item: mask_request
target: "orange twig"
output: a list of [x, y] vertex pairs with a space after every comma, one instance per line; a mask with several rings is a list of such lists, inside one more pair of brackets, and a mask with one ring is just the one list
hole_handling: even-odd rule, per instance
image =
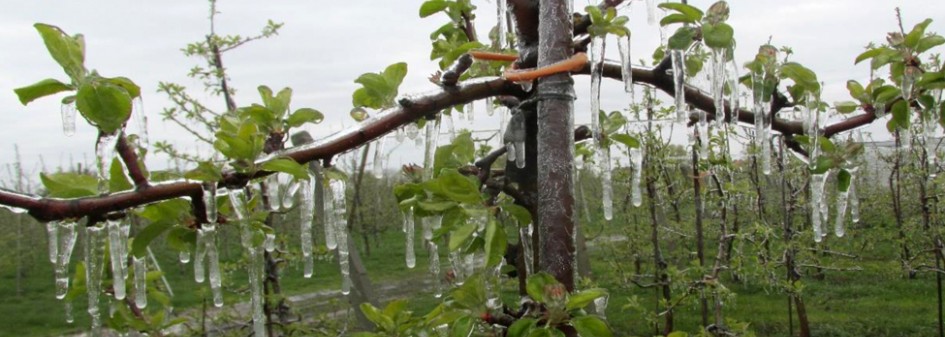
[[518, 59], [518, 54], [505, 54], [492, 52], [482, 51], [469, 51], [468, 54], [474, 58], [479, 60], [494, 61], [500, 61], [513, 62]]
[[545, 67], [524, 70], [506, 71], [502, 77], [507, 80], [516, 82], [523, 81], [530, 81], [538, 78], [545, 77], [559, 73], [575, 71], [582, 69], [588, 63], [588, 56], [584, 53], [577, 53], [567, 60], [561, 61]]

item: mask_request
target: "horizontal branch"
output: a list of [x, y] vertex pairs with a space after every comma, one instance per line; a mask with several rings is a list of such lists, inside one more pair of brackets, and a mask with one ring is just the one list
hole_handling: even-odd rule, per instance
[[[399, 106], [384, 111], [373, 118], [316, 142], [278, 152], [259, 160], [260, 163], [278, 157], [288, 157], [300, 163], [305, 163], [316, 160], [329, 160], [334, 156], [354, 149], [415, 120], [450, 107], [498, 95], [525, 95], [519, 86], [499, 78], [492, 77], [467, 81], [454, 87], [443, 87], [431, 93], [401, 99]], [[147, 188], [99, 196], [73, 199], [43, 198], [22, 193], [0, 189], [0, 204], [27, 210], [29, 214], [41, 222], [101, 215], [160, 201], [183, 197], [198, 199], [203, 195], [200, 182], [182, 181], [154, 183]], [[268, 175], [272, 172], [260, 171], [251, 176], [228, 171], [221, 182], [221, 186], [242, 186], [252, 179]]]

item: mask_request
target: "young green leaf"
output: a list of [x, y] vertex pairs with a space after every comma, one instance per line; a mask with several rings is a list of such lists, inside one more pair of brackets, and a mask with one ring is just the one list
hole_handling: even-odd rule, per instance
[[444, 10], [448, 7], [448, 3], [443, 0], [428, 0], [421, 5], [419, 12], [419, 17], [424, 18], [436, 13]]
[[121, 128], [130, 116], [132, 108], [132, 99], [128, 92], [123, 88], [105, 81], [90, 81], [80, 85], [77, 95], [76, 107], [83, 116], [99, 128], [103, 133], [111, 134]]
[[80, 82], [86, 75], [86, 70], [84, 66], [84, 40], [81, 35], [69, 36], [58, 27], [52, 25], [37, 23], [34, 26], [40, 34], [48, 51], [53, 58], [64, 70], [69, 77], [76, 83]]
[[506, 234], [503, 228], [498, 225], [494, 218], [490, 216], [486, 229], [485, 237], [486, 241], [485, 247], [486, 259], [487, 259], [486, 263], [487, 267], [493, 267], [499, 264], [502, 260], [506, 251], [507, 241]]
[[134, 187], [128, 179], [125, 173], [124, 168], [121, 162], [118, 158], [114, 158], [110, 164], [109, 175], [109, 191], [113, 193], [131, 189]]
[[287, 173], [300, 180], [309, 180], [309, 171], [307, 165], [301, 164], [290, 158], [275, 158], [277, 159], [270, 160], [263, 163], [260, 168], [267, 171]]
[[585, 337], [612, 337], [613, 335], [609, 328], [607, 327], [606, 323], [596, 316], [579, 316], [581, 317], [576, 317], [571, 320], [571, 325], [577, 330], [579, 335]]
[[702, 26], [703, 40], [708, 47], [715, 49], [726, 49], [732, 47], [734, 40], [733, 38], [734, 34], [733, 28], [729, 25], [723, 22], [724, 23], [712, 24], [706, 24]]
[[852, 176], [850, 172], [845, 169], [841, 169], [837, 175], [837, 192], [847, 192], [850, 186], [851, 182], [851, 178]]
[[684, 15], [693, 23], [700, 21], [704, 15], [702, 11], [699, 9], [690, 5], [681, 3], [674, 3], [666, 2], [658, 5], [659, 8], [665, 9], [674, 10]]
[[321, 122], [324, 118], [323, 114], [319, 111], [314, 109], [308, 108], [300, 108], [295, 111], [286, 119], [286, 123], [288, 127], [299, 127], [306, 123], [311, 123], [316, 124]]
[[607, 290], [600, 288], [590, 288], [570, 295], [568, 301], [566, 305], [566, 309], [570, 311], [576, 309], [584, 308], [596, 299], [607, 295]]
[[843, 114], [850, 113], [856, 110], [860, 105], [855, 102], [849, 101], [844, 101], [840, 102], [835, 102], [834, 106], [839, 113]]
[[131, 253], [137, 257], [144, 257], [147, 253], [147, 248], [153, 240], [173, 227], [175, 223], [168, 221], [161, 221], [157, 222], [153, 222], [139, 231], [137, 233], [134, 237]]
[[62, 172], [50, 174], [40, 173], [41, 181], [49, 194], [49, 197], [58, 198], [79, 198], [98, 194], [98, 180], [93, 176], [69, 172]]
[[449, 247], [450, 251], [455, 251], [462, 247], [464, 243], [468, 240], [477, 229], [477, 224], [469, 222], [457, 228], [458, 229], [451, 233], [449, 241]]
[[28, 86], [14, 89], [22, 105], [26, 105], [32, 101], [39, 98], [74, 89], [73, 87], [54, 79], [46, 79]]

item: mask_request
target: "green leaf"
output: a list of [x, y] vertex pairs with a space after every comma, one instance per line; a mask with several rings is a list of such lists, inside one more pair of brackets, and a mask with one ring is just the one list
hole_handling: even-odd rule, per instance
[[287, 173], [300, 180], [309, 180], [309, 171], [307, 165], [301, 164], [290, 158], [275, 158], [277, 159], [270, 160], [263, 163], [260, 168], [267, 171]]
[[607, 295], [607, 290], [600, 288], [593, 288], [581, 291], [574, 294], [570, 295], [568, 301], [566, 305], [566, 309], [570, 311], [576, 309], [584, 308], [596, 299]]
[[854, 80], [848, 80], [847, 83], [847, 88], [850, 93], [851, 97], [865, 104], [870, 102], [870, 97], [862, 85], [858, 82]]
[[809, 92], [820, 92], [820, 84], [815, 73], [809, 69], [795, 62], [786, 62], [781, 67], [781, 74], [783, 78], [788, 78], [795, 82], [796, 84], [801, 85], [807, 88]]
[[131, 80], [125, 77], [117, 77], [113, 78], [106, 78], [105, 80], [124, 89], [132, 98], [136, 98], [140, 96], [140, 87]]
[[930, 49], [940, 45], [945, 44], [945, 37], [938, 35], [930, 35], [919, 40], [918, 45], [917, 43], [916, 49], [917, 53], [922, 53]]
[[503, 260], [507, 245], [507, 238], [504, 229], [500, 227], [492, 216], [489, 216], [488, 225], [487, 223], [485, 237], [486, 243], [485, 245], [486, 263], [488, 267], [493, 267], [499, 264]]
[[818, 156], [816, 161], [815, 166], [811, 171], [812, 174], [823, 174], [836, 166], [834, 160], [828, 156]]
[[851, 173], [845, 169], [841, 169], [837, 175], [837, 192], [848, 192], [851, 182]]
[[445, 0], [430, 0], [423, 3], [420, 8], [419, 13], [419, 17], [423, 18], [444, 10], [447, 8], [448, 4]]
[[532, 218], [530, 212], [526, 208], [519, 205], [513, 203], [509, 201], [510, 202], [505, 202], [501, 205], [501, 209], [513, 218], [517, 220], [519, 226], [526, 226], [532, 222]]
[[506, 337], [525, 337], [529, 330], [533, 329], [536, 325], [537, 321], [535, 319], [524, 317], [517, 320], [509, 327], [507, 332]]
[[844, 101], [840, 102], [835, 102], [834, 105], [837, 111], [842, 114], [850, 113], [856, 110], [860, 105], [855, 102], [849, 101]]
[[80, 85], [77, 95], [77, 108], [85, 118], [98, 127], [103, 133], [110, 134], [121, 128], [130, 116], [132, 108], [132, 99], [128, 92], [121, 87], [107, 82], [97, 81], [90, 81]]
[[147, 253], [147, 248], [153, 240], [173, 227], [175, 223], [168, 221], [160, 221], [158, 222], [153, 222], [139, 231], [134, 237], [131, 253], [137, 257], [144, 257]]
[[321, 122], [324, 118], [323, 114], [317, 110], [309, 108], [300, 108], [295, 111], [287, 118], [286, 123], [289, 127], [299, 127], [306, 123], [311, 123], [316, 124]]
[[176, 226], [171, 228], [166, 237], [166, 241], [169, 246], [178, 251], [188, 251], [196, 244], [196, 232], [183, 227]]
[[672, 13], [663, 17], [659, 22], [660, 26], [666, 26], [671, 24], [682, 23], [695, 23], [690, 18], [683, 14], [679, 13]]
[[623, 144], [629, 148], [640, 148], [641, 145], [638, 139], [628, 134], [612, 134], [608, 137], [613, 140]]
[[613, 335], [609, 328], [607, 327], [606, 323], [596, 316], [579, 316], [581, 317], [576, 317], [571, 320], [571, 325], [577, 330], [579, 335], [583, 337], [612, 337]]
[[692, 43], [696, 35], [696, 31], [693, 27], [685, 26], [686, 27], [681, 27], [669, 38], [668, 47], [671, 49], [682, 50], [686, 50]]
[[686, 332], [680, 331], [676, 331], [672, 332], [668, 335], [665, 337], [687, 337], [690, 335]]
[[925, 19], [925, 20], [915, 25], [914, 27], [904, 38], [903, 44], [907, 47], [912, 49], [916, 49], [921, 38], [925, 35], [925, 31], [927, 27], [932, 21], [931, 19]]
[[684, 15], [689, 18], [690, 22], [696, 22], [701, 20], [704, 14], [701, 10], [695, 7], [686, 4], [680, 3], [661, 3], [657, 7], [664, 9], [674, 10]]
[[365, 316], [368, 319], [377, 325], [381, 329], [386, 331], [390, 331], [394, 328], [394, 324], [393, 320], [389, 317], [385, 315], [378, 309], [369, 303], [362, 303], [360, 307], [362, 312]]
[[98, 182], [97, 178], [89, 175], [67, 172], [47, 174], [40, 173], [40, 177], [43, 185], [49, 193], [49, 197], [58, 198], [78, 198], [96, 195], [98, 192]]
[[185, 173], [184, 177], [191, 180], [195, 180], [207, 182], [218, 181], [222, 179], [222, 170], [210, 161], [202, 161], [198, 163], [198, 167], [194, 169]]
[[408, 70], [407, 64], [404, 62], [401, 62], [390, 65], [384, 71], [383, 76], [387, 81], [389, 85], [393, 88], [396, 96], [397, 89], [402, 82], [406, 75]]
[[85, 75], [86, 71], [84, 65], [84, 40], [82, 35], [69, 36], [58, 27], [46, 24], [38, 23], [34, 26], [40, 34], [48, 51], [53, 58], [64, 70], [74, 83], [78, 83]]
[[114, 158], [110, 166], [109, 173], [109, 191], [113, 193], [121, 191], [133, 189], [134, 187], [125, 174], [123, 166], [121, 162], [118, 158]]
[[437, 178], [423, 182], [423, 185], [425, 189], [435, 194], [458, 202], [470, 204], [481, 204], [482, 200], [482, 196], [479, 190], [478, 181], [471, 177], [464, 176], [455, 170], [443, 170]]
[[72, 90], [71, 86], [54, 79], [46, 79], [28, 86], [14, 89], [21, 103], [25, 105], [36, 99], [65, 91]]
[[910, 124], [910, 113], [908, 105], [905, 100], [898, 100], [893, 106], [891, 111], [896, 125], [899, 129], [905, 129], [909, 128]]
[[715, 49], [726, 49], [731, 47], [734, 41], [733, 37], [734, 35], [734, 31], [732, 27], [725, 23], [720, 23], [714, 25], [708, 24], [702, 25], [703, 36], [703, 40], [708, 47]]
[[443, 212], [455, 207], [459, 204], [453, 201], [421, 201], [417, 204], [420, 208], [426, 211], [436, 213]]
[[539, 272], [528, 277], [526, 284], [526, 291], [531, 298], [536, 301], [541, 303], [545, 302], [544, 295], [545, 286], [559, 283], [553, 276], [544, 272]]
[[857, 56], [855, 60], [855, 65], [865, 60], [873, 58], [886, 52], [890, 50], [889, 48], [885, 47], [870, 49], [864, 52]]
[[450, 234], [449, 243], [449, 247], [450, 251], [455, 251], [462, 247], [464, 243], [468, 240], [477, 229], [477, 225], [471, 222], [467, 222], [454, 231]]

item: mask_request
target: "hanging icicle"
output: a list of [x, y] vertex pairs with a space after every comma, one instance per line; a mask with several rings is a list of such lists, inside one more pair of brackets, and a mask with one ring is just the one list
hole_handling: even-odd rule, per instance
[[295, 196], [300, 187], [301, 182], [294, 180], [286, 187], [286, 190], [282, 199], [282, 209], [289, 209], [293, 207], [295, 202]]
[[851, 217], [851, 221], [855, 224], [859, 222], [860, 218], [859, 201], [856, 192], [855, 184], [857, 172], [857, 168], [853, 168], [849, 170], [850, 174], [850, 184], [848, 192], [849, 204]]
[[643, 148], [630, 148], [630, 158], [633, 171], [631, 179], [631, 201], [633, 206], [638, 207], [642, 205], [642, 198], [641, 185], [643, 165], [642, 166], [643, 158]]
[[424, 176], [424, 180], [429, 180], [433, 178], [434, 174], [433, 168], [436, 148], [438, 145], [439, 127], [440, 125], [437, 120], [431, 119], [427, 121], [425, 128], [425, 139]]
[[[383, 178], [384, 170], [384, 152], [385, 138], [380, 136], [375, 142], [375, 151], [373, 159], [373, 174], [375, 178], [379, 179]], [[452, 129], [452, 122], [451, 127]]]
[[108, 233], [108, 243], [113, 279], [112, 285], [114, 296], [117, 300], [124, 300], [126, 293], [126, 289], [122, 269], [122, 265], [126, 260], [126, 256], [122, 254], [123, 250], [122, 248], [126, 243], [121, 240], [121, 230], [119, 220], [108, 220], [106, 226]]
[[[264, 295], [263, 291], [264, 265], [263, 255], [259, 247], [248, 247], [250, 263], [249, 270], [249, 277], [251, 297], [251, 305], [254, 336], [267, 336], [265, 327], [266, 323], [264, 308]], [[244, 229], [244, 233], [250, 231], [249, 229]], [[244, 234], [245, 235], [253, 235], [251, 234]]]
[[699, 156], [700, 160], [707, 160], [709, 156], [709, 127], [707, 119], [707, 112], [700, 110], [697, 112], [698, 118], [698, 122], [696, 126], [698, 130], [699, 146]]
[[216, 182], [202, 182], [203, 196], [203, 201], [205, 205], [207, 222], [214, 224], [217, 222], [217, 211], [216, 196], [217, 186]]
[[405, 234], [405, 260], [407, 268], [414, 268], [416, 263], [416, 258], [414, 252], [414, 235], [415, 221], [412, 206], [404, 213], [404, 221], [403, 230]]
[[433, 289], [435, 298], [440, 298], [442, 295], [442, 288], [440, 270], [440, 262], [439, 258], [438, 247], [436, 243], [432, 241], [427, 242], [429, 253], [430, 258], [429, 267], [429, 271], [431, 275], [433, 282]]
[[195, 247], [194, 270], [195, 282], [200, 283], [204, 282], [206, 275], [205, 263], [207, 252], [208, 231], [205, 226], [197, 230]]
[[730, 113], [728, 119], [730, 125], [736, 125], [739, 119], [738, 112], [740, 109], [740, 88], [739, 75], [738, 71], [739, 67], [733, 56], [729, 66], [730, 73], [728, 77], [730, 90], [731, 90], [729, 100]]
[[834, 230], [836, 237], [843, 237], [845, 234], [845, 223], [846, 209], [848, 204], [849, 196], [849, 188], [845, 191], [838, 191], [836, 198], [836, 216]]
[[534, 251], [532, 245], [533, 224], [529, 222], [528, 226], [520, 227], [519, 234], [520, 241], [523, 251], [525, 270], [527, 275], [533, 275]]
[[725, 49], [712, 49], [711, 56], [711, 60], [712, 66], [710, 78], [710, 86], [711, 92], [715, 105], [715, 110], [716, 112], [714, 122], [717, 126], [727, 119], [724, 106], [724, 88], [726, 81], [726, 72]]
[[45, 224], [47, 232], [48, 254], [48, 258], [50, 262], [55, 265], [57, 261], [59, 253], [58, 252], [58, 235], [59, 221], [50, 221]]
[[646, 0], [647, 14], [647, 21], [648, 25], [656, 25], [657, 23], [657, 16], [656, 11], [657, 7], [655, 1], [657, 0]]
[[601, 150], [600, 162], [601, 170], [603, 214], [605, 220], [609, 221], [613, 219], [613, 193], [611, 169], [611, 159], [609, 147], [604, 146]]
[[467, 119], [468, 122], [472, 122], [474, 121], [475, 111], [475, 102], [470, 102], [467, 106], [467, 108], [465, 112]]
[[589, 51], [591, 66], [591, 82], [590, 105], [591, 129], [595, 147], [595, 152], [600, 148], [601, 136], [601, 131], [599, 118], [600, 108], [600, 92], [603, 70], [603, 64], [605, 49], [605, 38], [596, 36], [592, 38]]
[[135, 296], [135, 304], [137, 308], [142, 309], [147, 306], [147, 270], [146, 257], [133, 257], [134, 274]]
[[216, 244], [216, 235], [215, 228], [208, 230], [209, 236], [206, 241], [206, 256], [208, 268], [209, 280], [210, 285], [213, 298], [214, 306], [219, 308], [223, 306], [222, 287], [222, 277], [219, 264], [219, 256]]
[[671, 50], [672, 67], [674, 83], [675, 103], [677, 119], [676, 117], [677, 123], [683, 123], [688, 120], [689, 114], [685, 98], [685, 80], [686, 74], [685, 59], [686, 55], [684, 50]]
[[323, 193], [324, 209], [326, 212], [324, 225], [326, 246], [329, 250], [333, 250], [337, 248], [337, 244], [335, 232], [336, 222], [337, 222], [336, 215], [333, 191], [332, 190], [329, 181], [322, 185]]
[[310, 278], [314, 272], [313, 246], [312, 229], [314, 220], [315, 202], [314, 184], [316, 177], [311, 174], [309, 179], [300, 181], [300, 186], [301, 190], [300, 197], [300, 237], [304, 268], [303, 275], [306, 278]]
[[507, 5], [506, 0], [497, 0], [497, 16], [498, 38], [498, 49], [500, 50], [508, 48], [507, 37], [508, 31], [507, 22]]
[[810, 184], [811, 192], [810, 204], [811, 218], [812, 225], [814, 232], [813, 234], [815, 242], [821, 242], [825, 233], [823, 230], [823, 219], [821, 203], [823, 202], [823, 198], [825, 183], [827, 178], [827, 174], [811, 174], [811, 180]]
[[244, 220], [245, 216], [246, 207], [244, 199], [245, 192], [241, 188], [237, 188], [232, 190], [229, 194], [229, 198], [233, 211], [236, 216], [237, 220]]
[[395, 139], [397, 142], [402, 143], [405, 141], [406, 137], [404, 128], [402, 127], [403, 128], [398, 128], [395, 132]]
[[808, 94], [807, 97], [807, 104], [802, 108], [802, 112], [807, 112], [807, 133], [810, 138], [811, 144], [808, 159], [809, 168], [814, 169], [817, 163], [817, 159], [820, 150], [819, 146], [820, 124], [821, 119], [818, 104], [819, 98], [812, 94]]
[[61, 105], [61, 114], [63, 131], [66, 136], [70, 137], [74, 135], [76, 130], [76, 106], [74, 102], [70, 103]]
[[[526, 152], [525, 141], [527, 137], [526, 126], [526, 119], [522, 116], [517, 118], [513, 115], [513, 122], [515, 123], [515, 127], [513, 130], [514, 141], [513, 142], [515, 149], [516, 157], [515, 159], [516, 167], [521, 169], [526, 166]], [[524, 113], [520, 112], [515, 115], [522, 115]]]
[[279, 193], [281, 188], [280, 179], [280, 173], [273, 173], [265, 178], [266, 191], [266, 195], [269, 205], [269, 211], [279, 211], [282, 204], [282, 198], [280, 198]]
[[602, 317], [606, 317], [606, 311], [608, 304], [609, 298], [608, 294], [603, 296], [599, 297], [594, 300], [595, 310], [597, 315]]
[[114, 134], [108, 135], [100, 134], [100, 135], [96, 143], [96, 162], [99, 178], [99, 193], [108, 193], [108, 187], [109, 169], [116, 152], [119, 131]]
[[105, 233], [105, 227], [93, 226], [86, 227], [85, 243], [86, 287], [88, 299], [87, 311], [91, 318], [91, 335], [96, 336], [101, 335], [100, 328], [101, 328], [100, 297], [102, 290], [103, 254], [103, 250]]
[[349, 253], [347, 219], [345, 219], [346, 211], [346, 196], [345, 198], [346, 186], [345, 181], [341, 180], [330, 180], [330, 187], [332, 195], [334, 218], [333, 234], [335, 235], [336, 246], [338, 253], [339, 261], [339, 265], [342, 277], [342, 293], [346, 295], [350, 292], [351, 283], [349, 265]]
[[752, 72], [751, 76], [752, 82], [752, 90], [755, 136], [755, 145], [758, 151], [757, 157], [759, 161], [763, 173], [766, 175], [770, 174], [770, 148], [768, 140], [768, 111], [764, 97], [765, 95], [764, 89], [765, 73], [761, 72]]
[[150, 145], [149, 138], [148, 127], [146, 114], [144, 113], [143, 100], [140, 96], [133, 100], [133, 107], [132, 116], [134, 119], [137, 130], [137, 134], [139, 139], [139, 143], [146, 148]]
[[67, 220], [57, 223], [58, 228], [57, 231], [58, 236], [57, 241], [58, 246], [57, 251], [57, 258], [55, 267], [56, 299], [63, 299], [68, 292], [69, 284], [69, 265], [77, 237], [76, 224], [74, 221]]
[[625, 92], [630, 94], [630, 102], [634, 102], [634, 94], [632, 70], [631, 47], [630, 35], [628, 34], [618, 38], [618, 47], [620, 54], [622, 79], [624, 83], [624, 88]]

